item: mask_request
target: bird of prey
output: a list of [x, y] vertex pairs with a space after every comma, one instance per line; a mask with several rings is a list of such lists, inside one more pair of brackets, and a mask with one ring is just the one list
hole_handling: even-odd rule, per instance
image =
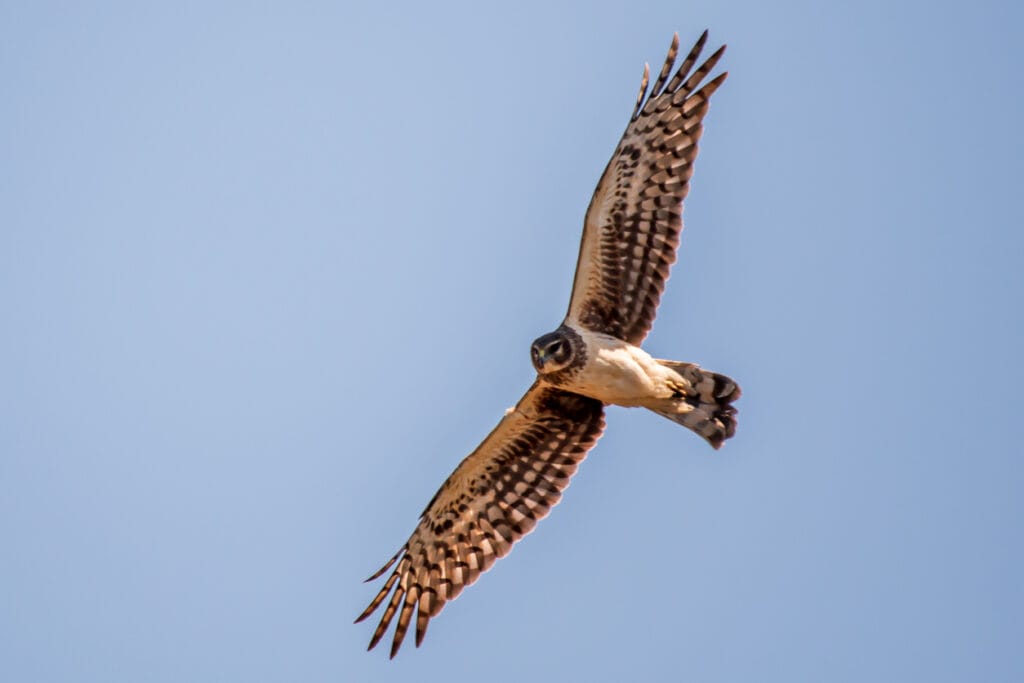
[[690, 363], [656, 359], [639, 347], [652, 325], [680, 238], [682, 208], [711, 96], [726, 79], [726, 72], [703, 83], [724, 52], [724, 45], [694, 70], [708, 35], [706, 30], [673, 75], [679, 41], [676, 33], [662, 69], [648, 95], [649, 68], [645, 65], [639, 95], [623, 136], [600, 179], [585, 216], [583, 235], [568, 311], [560, 327], [532, 342], [531, 359], [538, 376], [531, 387], [472, 454], [464, 459], [428, 503], [414, 532], [397, 554], [367, 581], [375, 580], [396, 565], [379, 592], [356, 621], [362, 621], [387, 602], [368, 649], [375, 647], [398, 615], [390, 655], [394, 658], [415, 615], [417, 647], [422, 643], [429, 621], [536, 525], [559, 500], [576, 469], [603, 432], [605, 404], [647, 408], [694, 431], [716, 449], [735, 433], [738, 386], [733, 380]]

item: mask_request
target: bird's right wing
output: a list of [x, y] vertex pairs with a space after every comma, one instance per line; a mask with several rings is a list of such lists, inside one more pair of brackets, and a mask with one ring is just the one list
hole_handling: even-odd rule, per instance
[[415, 530], [401, 551], [367, 581], [379, 578], [397, 561], [397, 565], [375, 598], [356, 621], [363, 621], [387, 600], [387, 606], [369, 645], [371, 650], [382, 638], [397, 612], [398, 618], [391, 649], [393, 658], [402, 643], [414, 612], [416, 616], [416, 646], [422, 642], [429, 620], [493, 564], [494, 560], [507, 554], [518, 539], [531, 531], [559, 500], [572, 475], [604, 430], [603, 404], [597, 400], [535, 383], [472, 454], [464, 459], [427, 505]]
[[669, 81], [676, 58], [679, 42], [676, 34], [662, 69], [648, 98], [648, 72], [646, 66], [640, 92], [632, 117], [599, 182], [585, 216], [584, 229], [570, 305], [566, 319], [569, 325], [607, 334], [639, 346], [651, 328], [671, 265], [675, 262], [682, 229], [682, 205], [688, 190], [710, 97], [726, 78], [725, 72], [701, 85], [724, 51], [724, 45], [694, 70], [707, 37], [706, 30]]

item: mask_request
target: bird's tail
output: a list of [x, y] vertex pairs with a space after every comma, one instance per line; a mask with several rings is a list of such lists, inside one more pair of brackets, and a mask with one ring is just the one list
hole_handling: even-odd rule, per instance
[[731, 404], [741, 396], [741, 390], [732, 379], [724, 375], [704, 370], [695, 364], [657, 359], [659, 364], [675, 372], [679, 377], [679, 381], [672, 381], [670, 385], [674, 392], [671, 398], [654, 399], [644, 403], [645, 407], [692, 430], [707, 441], [715, 449], [720, 448], [723, 442], [735, 434], [737, 409]]

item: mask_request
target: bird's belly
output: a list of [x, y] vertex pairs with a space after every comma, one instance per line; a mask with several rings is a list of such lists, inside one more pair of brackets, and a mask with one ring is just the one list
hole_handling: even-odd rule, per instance
[[586, 365], [572, 383], [577, 386], [570, 389], [606, 402], [626, 406], [638, 406], [643, 401], [659, 394], [662, 372], [656, 361], [645, 352], [637, 347], [626, 344], [619, 339], [613, 343], [588, 345], [588, 357]]

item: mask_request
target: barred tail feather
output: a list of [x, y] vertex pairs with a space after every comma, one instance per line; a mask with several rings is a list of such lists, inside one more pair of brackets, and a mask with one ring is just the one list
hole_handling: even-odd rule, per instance
[[658, 359], [659, 364], [674, 371], [682, 381], [670, 384], [675, 393], [671, 398], [651, 400], [645, 407], [688, 428], [706, 440], [717, 451], [725, 441], [735, 434], [737, 421], [736, 417], [737, 409], [732, 405], [741, 395], [741, 390], [734, 380], [724, 375], [704, 370], [695, 364]]

